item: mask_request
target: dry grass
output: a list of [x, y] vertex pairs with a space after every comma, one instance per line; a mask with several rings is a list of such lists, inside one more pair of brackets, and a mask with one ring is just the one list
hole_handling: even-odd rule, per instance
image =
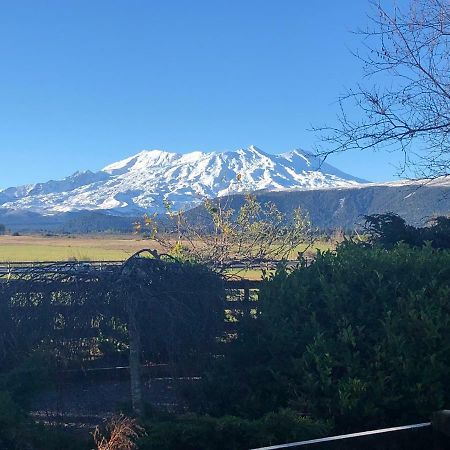
[[129, 418], [122, 415], [112, 417], [106, 424], [102, 431], [98, 426], [92, 434], [97, 450], [133, 450], [137, 448], [136, 441], [145, 434], [144, 429], [139, 425], [135, 419]]

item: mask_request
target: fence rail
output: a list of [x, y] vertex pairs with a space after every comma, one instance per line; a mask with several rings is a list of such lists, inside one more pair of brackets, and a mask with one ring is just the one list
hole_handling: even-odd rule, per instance
[[16, 274], [26, 273], [32, 270], [36, 272], [41, 270], [44, 271], [51, 271], [52, 268], [60, 273], [78, 272], [79, 274], [84, 273], [92, 273], [101, 270], [107, 270], [115, 268], [123, 264], [123, 261], [57, 261], [35, 262], [25, 262], [0, 263], [0, 277], [15, 273]]
[[323, 447], [320, 445], [330, 443], [347, 440], [353, 440], [391, 433], [408, 432], [414, 431], [420, 429], [431, 429], [431, 422], [417, 424], [388, 428], [374, 430], [341, 435], [334, 436], [310, 440], [291, 443], [258, 448], [253, 450], [273, 450], [294, 449], [309, 446], [314, 446], [311, 448], [316, 448]]
[[[53, 266], [60, 267], [60, 270], [64, 270], [64, 268], [69, 268], [87, 271], [89, 268], [93, 270], [113, 268], [121, 265], [125, 262], [123, 260], [107, 261], [103, 260], [95, 261], [85, 261], [81, 260], [71, 261], [55, 261], [35, 261], [0, 262], [0, 276], [13, 272], [19, 272], [32, 269], [36, 270], [43, 269], [47, 270]], [[263, 265], [273, 269], [283, 262], [279, 260], [268, 260], [268, 261], [248, 263], [237, 261], [233, 261], [228, 263], [223, 266], [227, 269], [259, 269]], [[289, 267], [293, 267], [298, 264], [298, 260], [289, 260], [282, 263]]]

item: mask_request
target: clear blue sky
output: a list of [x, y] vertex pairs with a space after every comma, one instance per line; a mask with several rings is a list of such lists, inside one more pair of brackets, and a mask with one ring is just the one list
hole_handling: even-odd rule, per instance
[[[310, 149], [316, 140], [315, 134], [307, 131], [311, 124], [331, 123], [335, 119], [337, 95], [360, 79], [361, 67], [349, 51], [359, 46], [359, 38], [349, 31], [366, 24], [370, 8], [368, 0], [141, 0], [2, 0], [0, 6], [0, 187], [60, 178], [82, 169], [98, 170], [107, 164], [146, 149], [155, 148], [179, 152], [235, 149], [253, 144], [270, 153], [278, 153], [296, 148]], [[371, 180], [394, 179], [396, 155], [353, 153], [335, 157], [329, 161], [349, 173]]]

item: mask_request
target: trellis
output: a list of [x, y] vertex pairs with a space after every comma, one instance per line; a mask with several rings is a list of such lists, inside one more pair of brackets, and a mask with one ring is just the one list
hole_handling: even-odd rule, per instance
[[143, 257], [145, 251], [141, 251], [122, 264], [100, 266], [73, 262], [31, 266], [3, 272], [0, 277], [0, 361], [4, 370], [12, 367], [25, 355], [31, 352], [40, 351], [51, 353], [59, 365], [67, 368], [87, 366], [100, 357], [128, 355], [133, 403], [136, 414], [140, 413], [142, 406], [140, 391], [140, 373], [141, 359], [161, 358], [179, 363], [186, 359], [199, 358], [214, 350], [217, 335], [221, 333], [223, 322], [223, 280], [203, 266], [187, 263], [181, 263], [166, 256], [150, 252], [150, 257]]

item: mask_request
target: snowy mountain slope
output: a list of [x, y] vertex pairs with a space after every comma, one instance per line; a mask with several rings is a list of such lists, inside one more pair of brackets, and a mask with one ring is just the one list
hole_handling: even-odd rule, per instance
[[15, 210], [25, 210], [46, 214], [85, 210], [103, 210], [118, 214], [130, 215], [146, 211], [164, 211], [164, 201], [170, 201], [174, 210], [193, 207], [206, 197], [219, 197], [230, 194], [263, 190], [281, 190], [298, 189], [302, 190], [357, 186], [365, 181], [340, 171], [329, 164], [320, 165], [320, 161], [310, 153], [298, 150], [278, 155], [270, 155], [255, 147], [235, 151], [206, 153], [197, 151], [185, 154], [172, 153], [158, 150], [143, 151], [129, 158], [109, 165], [98, 172], [78, 172], [62, 180], [10, 188], [0, 191], [0, 208]]

